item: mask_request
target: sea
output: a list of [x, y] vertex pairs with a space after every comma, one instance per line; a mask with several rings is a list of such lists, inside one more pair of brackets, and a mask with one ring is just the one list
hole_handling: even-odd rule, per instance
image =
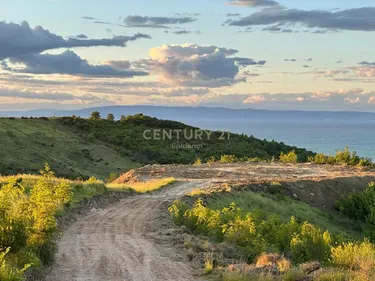
[[370, 158], [375, 160], [375, 121], [368, 120], [364, 121], [352, 121], [346, 120], [342, 121], [332, 120], [317, 121], [311, 120], [262, 120], [236, 119], [205, 119], [185, 120], [188, 124], [206, 129], [213, 130], [229, 131], [235, 133], [242, 133], [256, 137], [261, 139], [272, 140], [299, 147], [316, 152], [330, 155], [335, 154], [337, 150], [341, 150], [348, 146], [351, 151], [356, 151], [359, 156]]

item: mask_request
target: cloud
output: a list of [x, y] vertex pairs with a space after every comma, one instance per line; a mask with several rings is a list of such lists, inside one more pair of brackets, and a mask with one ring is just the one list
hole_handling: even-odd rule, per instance
[[124, 23], [126, 27], [131, 27], [154, 28], [164, 28], [168, 29], [170, 25], [183, 24], [195, 22], [197, 19], [193, 17], [189, 16], [179, 17], [153, 17], [134, 15], [129, 15], [131, 16], [127, 16], [124, 20]]
[[170, 33], [178, 35], [183, 35], [195, 33], [193, 34], [199, 34], [200, 36], [201, 32], [199, 31], [192, 31], [186, 30], [182, 29], [184, 30], [177, 30], [173, 31], [165, 30], [164, 33], [168, 33], [166, 34]]
[[375, 66], [375, 62], [371, 62], [363, 61], [359, 63], [359, 65], [370, 66]]
[[150, 59], [139, 60], [134, 64], [139, 68], [148, 69], [151, 73], [159, 75], [160, 79], [168, 83], [172, 83], [182, 85], [201, 87], [218, 87], [232, 85], [236, 83], [247, 81], [246, 79], [237, 77], [239, 73], [240, 67], [244, 67], [252, 65], [264, 65], [266, 61], [256, 61], [250, 58], [234, 57], [229, 57], [239, 52], [237, 50], [217, 47], [212, 45], [206, 46], [201, 46], [193, 44], [186, 44], [182, 45], [165, 45], [150, 49]]
[[337, 11], [313, 10], [309, 10], [289, 9], [280, 7], [282, 8], [268, 9], [264, 9], [254, 13], [249, 16], [234, 20], [227, 21], [228, 24], [232, 26], [256, 26], [277, 24], [280, 25], [294, 25], [298, 24], [304, 27], [312, 29], [316, 28], [334, 30], [372, 31], [375, 31], [375, 7], [356, 8]]
[[0, 87], [0, 97], [7, 97], [27, 99], [38, 100], [42, 100], [65, 101], [72, 101], [76, 100], [87, 101], [91, 101], [100, 100], [100, 98], [92, 95], [91, 94], [79, 95], [78, 96], [70, 94], [51, 91], [37, 91], [27, 90], [13, 89], [4, 87]]
[[[78, 76], [107, 77], [125, 77], [144, 76], [149, 74], [143, 71], [125, 70], [120, 70], [115, 68], [110, 65], [92, 65], [88, 63], [88, 61], [81, 58], [72, 51], [65, 51], [64, 53], [55, 55], [56, 54], [39, 54], [25, 55], [10, 59], [11, 64], [21, 64], [25, 67], [21, 69], [11, 69], [15, 72], [39, 74], [66, 74]], [[119, 66], [118, 62], [116, 66]]]
[[[233, 107], [248, 107], [262, 109], [280, 109], [295, 110], [297, 106], [299, 110], [305, 110], [373, 110], [373, 105], [375, 102], [375, 91], [365, 91], [364, 89], [356, 88], [354, 89], [342, 89], [335, 91], [306, 92], [302, 93], [272, 93], [250, 94], [246, 95], [242, 94], [235, 94], [227, 95], [226, 100], [236, 101], [236, 104], [232, 104]], [[205, 101], [207, 105], [212, 104], [216, 104], [222, 102], [223, 98], [213, 97]]]
[[80, 34], [76, 36], [71, 37], [73, 38], [80, 39], [88, 39], [88, 36], [84, 34]]
[[88, 16], [83, 16], [82, 19], [89, 20], [96, 20], [96, 18]]
[[278, 2], [271, 0], [231, 0], [231, 1], [227, 3], [230, 5], [240, 6], [257, 7], [269, 7], [278, 6], [279, 4]]
[[132, 36], [117, 36], [107, 39], [83, 39], [71, 38], [65, 39], [62, 37], [52, 33], [40, 26], [31, 29], [29, 25], [25, 20], [23, 23], [19, 24], [0, 22], [0, 60], [9, 57], [16, 57], [27, 54], [37, 54], [47, 50], [62, 48], [84, 47], [105, 46], [115, 46], [126, 47], [127, 42], [136, 40], [142, 38], [152, 38], [148, 35], [142, 34], [136, 34]]
[[239, 13], [228, 13], [224, 16], [229, 17], [238, 17], [242, 15]]
[[131, 62], [126, 60], [111, 60], [109, 61], [105, 61], [104, 64], [108, 65], [116, 69], [125, 70], [130, 68], [131, 66]]
[[295, 62], [298, 60], [294, 58], [290, 59], [284, 59], [284, 61], [289, 62]]

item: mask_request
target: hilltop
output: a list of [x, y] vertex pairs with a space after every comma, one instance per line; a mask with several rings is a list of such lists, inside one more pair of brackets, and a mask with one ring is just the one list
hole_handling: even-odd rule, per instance
[[[315, 153], [299, 148], [272, 141], [260, 140], [251, 136], [235, 134], [223, 134], [223, 132], [212, 132], [201, 139], [194, 138], [187, 140], [174, 134], [169, 138], [155, 138], [152, 133], [156, 131], [168, 132], [175, 132], [179, 130], [194, 132], [200, 129], [179, 122], [162, 120], [140, 114], [132, 116], [125, 117], [118, 121], [101, 119], [85, 119], [73, 116], [74, 117], [26, 119], [0, 119], [0, 156], [2, 160], [0, 167], [0, 174], [35, 173], [47, 162], [53, 167], [57, 175], [71, 178], [95, 176], [104, 179], [111, 173], [119, 173], [146, 164], [192, 164], [199, 158], [206, 161], [212, 158], [218, 160], [223, 155], [234, 155], [240, 158], [256, 158], [260, 160], [270, 160], [274, 158], [278, 158], [281, 153], [295, 151], [302, 163]], [[144, 134], [145, 130], [149, 133], [146, 139]]]

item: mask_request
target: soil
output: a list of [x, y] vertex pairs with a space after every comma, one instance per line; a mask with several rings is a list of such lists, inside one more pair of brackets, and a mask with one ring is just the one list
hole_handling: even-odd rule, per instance
[[195, 189], [206, 189], [218, 184], [227, 183], [245, 186], [261, 186], [266, 182], [277, 181], [287, 188], [288, 194], [297, 199], [302, 200], [322, 209], [332, 209], [334, 200], [349, 192], [363, 188], [370, 182], [375, 180], [375, 170], [343, 167], [306, 164], [252, 163], [220, 164], [216, 163], [196, 166], [166, 165], [147, 166], [123, 175], [115, 182], [120, 183], [166, 177], [175, 177], [178, 182], [157, 192], [143, 195], [137, 195], [122, 199], [112, 205], [103, 208], [99, 206], [93, 208], [67, 228], [58, 242], [58, 252], [56, 260], [45, 280], [50, 281], [144, 281], [166, 280], [177, 281], [200, 280], [199, 272], [195, 271], [182, 254], [173, 245], [174, 230], [166, 209], [172, 201]]

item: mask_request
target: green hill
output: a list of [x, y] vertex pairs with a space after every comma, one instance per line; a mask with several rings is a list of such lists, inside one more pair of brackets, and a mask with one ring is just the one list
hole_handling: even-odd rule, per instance
[[138, 166], [138, 164], [130, 161], [129, 158], [123, 157], [116, 151], [102, 142], [94, 140], [88, 141], [73, 131], [68, 127], [63, 126], [58, 120], [20, 119], [0, 119], [0, 174], [33, 173], [37, 173], [43, 166], [45, 162], [49, 163], [58, 175], [70, 178], [96, 176], [103, 179], [107, 177], [110, 173], [118, 173]]
[[[74, 117], [27, 119], [0, 119], [0, 174], [29, 173], [36, 173], [47, 162], [51, 165], [56, 174], [70, 178], [95, 176], [102, 179], [106, 178], [109, 174], [122, 172], [140, 165], [156, 163], [165, 164], [187, 164], [192, 163], [198, 158], [206, 161], [213, 158], [219, 160], [222, 155], [233, 155], [239, 158], [256, 158], [265, 160], [279, 157], [281, 153], [287, 153], [294, 150], [297, 154], [299, 161], [303, 162], [315, 153], [273, 141], [260, 140], [250, 136], [217, 132], [202, 132], [202, 137], [193, 136], [190, 140], [190, 135], [201, 130], [178, 122], [161, 120], [139, 114], [133, 116], [124, 117], [119, 121], [113, 121], [101, 119], [85, 119]], [[162, 137], [164, 131], [172, 136]], [[180, 138], [175, 132], [181, 131]], [[181, 132], [186, 131], [187, 135]]]

